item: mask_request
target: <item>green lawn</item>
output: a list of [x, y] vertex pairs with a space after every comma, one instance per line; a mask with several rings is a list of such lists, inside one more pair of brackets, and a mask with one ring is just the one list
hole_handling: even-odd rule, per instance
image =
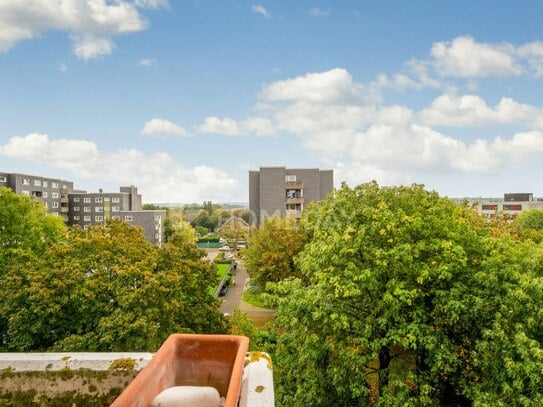
[[[216, 273], [220, 282], [222, 280], [230, 265], [231, 264], [216, 264]], [[208, 288], [208, 292], [212, 295], [214, 294], [217, 287], [218, 286], [214, 285]]]
[[243, 293], [243, 298], [242, 296], [243, 301], [244, 301], [254, 306], [262, 308], [267, 308], [260, 295], [261, 294], [250, 289]]

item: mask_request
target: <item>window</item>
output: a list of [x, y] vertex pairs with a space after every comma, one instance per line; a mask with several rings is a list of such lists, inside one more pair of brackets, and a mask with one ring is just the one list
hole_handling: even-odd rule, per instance
[[84, 207], [84, 212], [91, 212], [91, 207], [87, 206]]
[[114, 220], [120, 220], [120, 216], [112, 216], [111, 219]]
[[112, 212], [118, 212], [120, 211], [120, 207], [118, 206], [112, 206], [112, 209], [111, 207]]
[[111, 200], [112, 203], [120, 203], [120, 198], [118, 197], [112, 197]]
[[155, 216], [154, 220], [155, 218], [155, 221], [160, 221], [161, 220], [161, 216]]
[[84, 197], [84, 203], [91, 203], [91, 199], [90, 197], [86, 197], [85, 199]]
[[95, 203], [101, 203], [103, 202], [103, 198], [99, 197], [95, 197]]
[[67, 185], [66, 184], [62, 184], [62, 189], [68, 189]]
[[159, 230], [160, 229], [160, 225], [159, 224], [155, 224], [155, 230]]
[[159, 235], [157, 232], [155, 235], [155, 239], [159, 239]]
[[27, 178], [23, 178], [22, 181], [22, 185], [30, 185], [30, 180]]
[[42, 196], [42, 192], [40, 191], [32, 191], [31, 196], [34, 198], [41, 198]]
[[84, 230], [88, 230], [89, 226], [90, 225], [84, 225], [83, 228]]
[[0, 176], [0, 182], [7, 182], [7, 177], [3, 176]]
[[58, 182], [52, 182], [52, 188], [59, 188], [59, 186]]
[[34, 183], [34, 186], [41, 186], [42, 184], [41, 185], [41, 180], [39, 180], [35, 179], [33, 183]]
[[80, 198], [79, 197], [75, 197], [73, 200], [73, 202], [80, 202]]
[[110, 198], [108, 197], [104, 197], [103, 200], [104, 198], [104, 202], [110, 202]]
[[43, 198], [47, 198], [48, 197], [48, 193], [47, 192], [43, 192], [42, 194]]
[[52, 192], [52, 198], [59, 198], [59, 193], [57, 192]]
[[30, 191], [26, 190], [22, 190], [21, 192], [23, 195], [30, 196]]
[[91, 216], [84, 216], [84, 221], [86, 222], [90, 222], [91, 220]]
[[80, 216], [79, 215], [75, 215], [74, 217], [73, 215], [73, 220], [75, 221], [79, 221], [80, 220]]
[[59, 208], [59, 203], [57, 202], [52, 202], [52, 208]]
[[49, 207], [47, 202], [44, 202], [45, 207], [48, 209]]
[[287, 210], [291, 210], [300, 211], [302, 210], [302, 204], [287, 204], [286, 207]]
[[102, 213], [103, 211], [103, 207], [96, 206], [95, 208], [95, 212]]
[[498, 205], [496, 204], [483, 204], [482, 206], [482, 210], [496, 210], [498, 209]]
[[286, 175], [285, 179], [287, 183], [288, 182], [296, 182], [296, 175]]
[[59, 212], [52, 212], [52, 215], [58, 216], [59, 214]]
[[42, 184], [43, 187], [48, 187], [48, 181], [43, 181]]
[[102, 222], [103, 220], [103, 216], [95, 216], [95, 221], [98, 222]]
[[522, 205], [520, 204], [504, 204], [503, 206], [503, 210], [520, 211], [522, 210]]
[[74, 205], [73, 210], [79, 212], [80, 211], [80, 207], [79, 206], [75, 206]]
[[128, 215], [124, 217], [124, 220], [127, 221], [133, 221], [133, 217]]
[[302, 190], [300, 189], [288, 189], [286, 192], [286, 198], [294, 199], [295, 198], [302, 198], [303, 196]]

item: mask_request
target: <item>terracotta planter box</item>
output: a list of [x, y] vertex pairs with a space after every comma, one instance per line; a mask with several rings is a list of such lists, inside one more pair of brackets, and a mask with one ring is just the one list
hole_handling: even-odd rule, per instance
[[249, 343], [249, 339], [243, 336], [223, 335], [207, 335], [173, 334], [164, 343], [150, 362], [115, 401], [111, 407], [146, 407], [151, 406], [155, 397], [167, 388], [175, 386], [210, 386], [216, 388], [221, 396], [225, 398], [225, 407], [237, 407], [245, 358]]

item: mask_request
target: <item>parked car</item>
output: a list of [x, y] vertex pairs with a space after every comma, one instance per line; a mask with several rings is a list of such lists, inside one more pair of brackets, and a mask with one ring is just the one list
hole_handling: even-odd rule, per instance
[[218, 250], [223, 251], [229, 251], [231, 250], [229, 246], [227, 245], [220, 247], [220, 249]]
[[228, 291], [228, 286], [224, 285], [221, 289], [219, 293], [219, 296], [222, 297], [226, 296], [226, 295]]

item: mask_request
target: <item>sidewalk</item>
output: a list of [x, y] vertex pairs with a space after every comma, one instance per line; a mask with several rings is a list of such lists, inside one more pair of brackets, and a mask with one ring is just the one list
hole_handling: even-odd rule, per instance
[[239, 307], [241, 311], [245, 312], [251, 318], [258, 318], [271, 319], [273, 316], [275, 311], [270, 309], [260, 308], [242, 301], [242, 297], [245, 286], [249, 278], [243, 263], [241, 259], [237, 259], [237, 270], [234, 279], [235, 284], [231, 285], [227, 294], [224, 298], [219, 308], [220, 312], [225, 313], [232, 314], [235, 307]]

